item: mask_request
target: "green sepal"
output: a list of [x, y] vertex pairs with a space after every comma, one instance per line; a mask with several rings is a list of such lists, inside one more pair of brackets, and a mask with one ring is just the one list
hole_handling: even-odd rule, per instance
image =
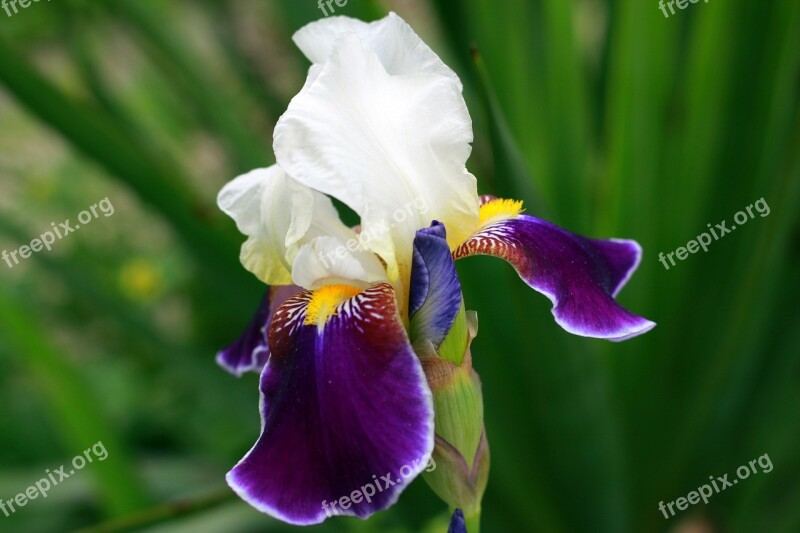
[[437, 351], [439, 356], [443, 359], [451, 361], [457, 365], [461, 364], [465, 354], [469, 341], [469, 334], [464, 303], [462, 298], [460, 309], [454, 323], [441, 345]]
[[[489, 464], [489, 450], [483, 422], [483, 402], [480, 378], [473, 369], [469, 345], [472, 336], [467, 333], [461, 365], [435, 355], [422, 357], [421, 361], [433, 395], [435, 415], [435, 444], [433, 458], [437, 466], [435, 470], [423, 473], [423, 477], [436, 494], [453, 509], [460, 507], [470, 522], [477, 522], [482, 496], [488, 480]], [[473, 330], [467, 326], [469, 321], [464, 318], [464, 331]]]

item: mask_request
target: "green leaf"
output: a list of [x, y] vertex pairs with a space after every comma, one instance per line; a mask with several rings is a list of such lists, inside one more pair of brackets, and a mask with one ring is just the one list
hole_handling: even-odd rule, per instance
[[44, 122], [59, 132], [77, 149], [126, 183], [145, 202], [154, 208], [170, 222], [198, 263], [205, 271], [214, 273], [212, 279], [219, 282], [211, 285], [211, 290], [218, 291], [221, 304], [235, 306], [235, 292], [246, 292], [249, 285], [244, 279], [237, 261], [238, 254], [236, 242], [228, 232], [222, 230], [221, 219], [207, 203], [196, 198], [192, 188], [176, 169], [162, 166], [161, 162], [148, 159], [146, 150], [139, 150], [136, 141], [104, 114], [70, 98], [25, 63], [9, 45], [0, 38], [0, 82], [30, 111]]
[[91, 394], [88, 386], [65, 357], [62, 350], [51, 344], [49, 334], [38, 327], [35, 317], [21, 301], [13, 299], [5, 287], [0, 292], [0, 330], [4, 339], [10, 346], [9, 352], [16, 356], [16, 364], [35, 380], [50, 409], [54, 425], [62, 435], [64, 452], [80, 456], [84, 450], [101, 440], [108, 453], [108, 459], [92, 465], [91, 472], [97, 478], [100, 492], [107, 505], [107, 512], [111, 515], [123, 514], [140, 508], [146, 504], [148, 499], [138, 479], [126, 450], [116, 432], [105, 420], [100, 408], [102, 402]]

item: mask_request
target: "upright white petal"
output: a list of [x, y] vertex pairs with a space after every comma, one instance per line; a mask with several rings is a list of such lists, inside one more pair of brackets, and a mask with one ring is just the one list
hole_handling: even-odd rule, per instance
[[328, 59], [321, 70], [292, 101], [275, 128], [274, 147], [279, 164], [300, 183], [340, 199], [362, 217], [362, 231], [372, 236], [365, 245], [386, 261], [390, 279], [406, 278], [410, 274], [412, 243], [416, 231], [436, 220], [445, 223], [451, 247], [463, 242], [476, 229], [478, 218], [478, 201], [475, 178], [465, 170], [465, 164], [471, 150], [472, 133], [470, 117], [461, 93], [461, 87], [452, 77], [426, 72], [395, 75], [389, 73], [374, 50], [355, 33], [346, 31], [336, 38]]
[[389, 74], [397, 75], [427, 72], [443, 75], [451, 78], [460, 85], [460, 81], [457, 76], [414, 31], [402, 18], [392, 12], [384, 18], [370, 23], [347, 17], [339, 16], [330, 17], [313, 22], [303, 27], [294, 34], [293, 39], [302, 52], [315, 64], [324, 64], [332, 54], [336, 38], [343, 33], [356, 33], [373, 51]]

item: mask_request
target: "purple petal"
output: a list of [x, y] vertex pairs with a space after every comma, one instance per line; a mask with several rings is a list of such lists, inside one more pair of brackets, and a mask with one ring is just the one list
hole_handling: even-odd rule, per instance
[[451, 520], [447, 533], [467, 533], [466, 525], [465, 520], [463, 513], [461, 509], [455, 509], [453, 514]]
[[450, 249], [446, 240], [445, 226], [435, 220], [430, 227], [417, 231], [414, 242], [412, 271], [411, 276], [409, 303], [409, 315], [411, 319], [411, 335], [414, 342], [420, 339], [430, 340], [436, 348], [441, 344], [452, 326], [460, 309], [462, 298], [461, 288]]
[[576, 335], [620, 341], [643, 333], [653, 328], [656, 324], [624, 309], [613, 299], [638, 265], [642, 250], [636, 242], [627, 240], [595, 240], [576, 235], [550, 223], [527, 215], [518, 215], [492, 224], [478, 232], [454, 252], [455, 259], [478, 254], [501, 257], [513, 265], [522, 279], [532, 288], [548, 297], [554, 305], [552, 311], [558, 324], [567, 331]]
[[638, 243], [632, 240], [612, 239], [603, 240], [595, 239], [586, 239], [591, 243], [600, 260], [606, 264], [608, 268], [607, 287], [612, 297], [616, 297], [638, 266], [641, 259], [642, 251]]
[[387, 284], [378, 284], [341, 303], [322, 326], [305, 323], [308, 307], [315, 293], [307, 290], [286, 301], [277, 312], [268, 333], [272, 355], [261, 377], [262, 432], [256, 444], [227, 476], [229, 485], [252, 506], [279, 519], [298, 525], [316, 524], [335, 514], [365, 517], [394, 503], [405, 486], [426, 466], [433, 448], [433, 411], [431, 394], [419, 361], [413, 351], [398, 316], [393, 289]]
[[240, 337], [235, 340], [232, 344], [217, 353], [216, 361], [223, 368], [235, 376], [240, 377], [248, 371], [261, 372], [269, 357], [269, 352], [266, 335], [271, 319], [278, 307], [291, 296], [297, 293], [303, 289], [293, 285], [269, 287], [263, 297], [255, 314]]

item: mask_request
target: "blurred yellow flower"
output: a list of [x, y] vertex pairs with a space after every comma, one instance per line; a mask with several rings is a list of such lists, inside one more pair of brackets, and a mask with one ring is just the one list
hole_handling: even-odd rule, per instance
[[150, 260], [141, 258], [128, 260], [122, 267], [119, 274], [119, 282], [124, 294], [133, 300], [142, 302], [151, 301], [159, 295], [163, 286], [163, 277], [161, 269]]

